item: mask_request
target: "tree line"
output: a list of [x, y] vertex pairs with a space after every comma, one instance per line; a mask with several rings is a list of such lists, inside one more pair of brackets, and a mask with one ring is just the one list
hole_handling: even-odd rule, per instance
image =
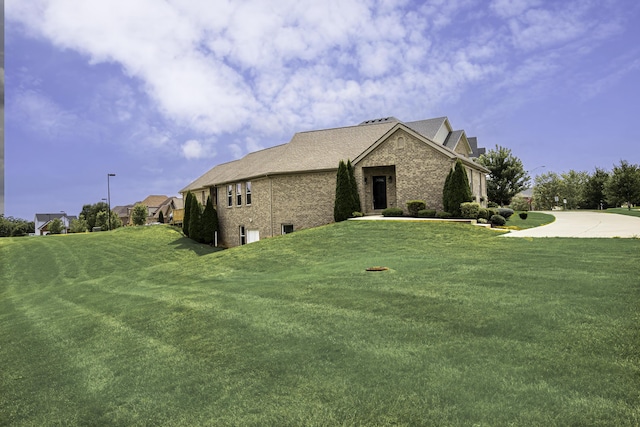
[[[550, 209], [558, 205], [571, 209], [602, 209], [626, 205], [630, 209], [632, 205], [640, 205], [640, 166], [622, 159], [610, 172], [597, 167], [593, 173], [571, 170], [565, 173], [548, 172], [537, 176], [534, 181], [532, 202], [536, 209]], [[519, 193], [528, 188], [531, 180], [522, 163], [510, 150], [496, 145], [496, 148], [481, 156], [476, 160], [491, 171], [487, 179], [487, 194], [489, 201], [500, 206], [506, 206], [515, 202], [520, 209], [523, 203], [520, 197], [514, 200]]]

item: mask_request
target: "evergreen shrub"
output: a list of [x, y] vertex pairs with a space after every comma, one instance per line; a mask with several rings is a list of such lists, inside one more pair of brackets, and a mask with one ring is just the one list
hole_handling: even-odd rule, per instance
[[502, 216], [497, 214], [491, 216], [490, 221], [492, 225], [500, 226], [504, 226], [506, 223], [506, 219]]
[[521, 212], [520, 211], [519, 216], [522, 220], [526, 220], [528, 216], [528, 213], [526, 212]]
[[466, 203], [461, 203], [460, 207], [461, 213], [462, 218], [471, 219], [478, 219], [481, 207], [478, 203], [472, 202], [464, 202]]
[[436, 216], [436, 210], [432, 210], [424, 209], [418, 211], [417, 216], [420, 218], [435, 218]]
[[510, 216], [511, 216], [515, 213], [514, 212], [512, 209], [508, 208], [498, 208], [497, 210], [497, 214], [505, 218], [505, 220], [508, 220]]
[[478, 218], [484, 219], [487, 220], [490, 218], [489, 210], [486, 208], [481, 207], [479, 210], [478, 214]]
[[450, 213], [445, 211], [440, 211], [442, 212], [438, 212], [436, 216], [441, 219], [448, 219], [453, 217], [454, 216]]
[[426, 209], [426, 205], [425, 201], [421, 200], [410, 200], [406, 202], [407, 207], [409, 216], [417, 217], [420, 210], [424, 210]]
[[391, 207], [382, 211], [382, 215], [385, 217], [402, 217], [403, 215], [403, 211], [401, 208], [397, 207]]

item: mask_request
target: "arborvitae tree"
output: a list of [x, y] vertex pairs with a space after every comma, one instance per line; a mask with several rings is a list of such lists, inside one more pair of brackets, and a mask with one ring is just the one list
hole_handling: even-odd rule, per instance
[[443, 199], [444, 209], [455, 217], [460, 217], [461, 215], [460, 203], [469, 202], [473, 200], [466, 171], [461, 161], [457, 158], [455, 167], [449, 174], [445, 182], [445, 185], [443, 191]]
[[198, 242], [203, 242], [202, 220], [201, 205], [198, 201], [196, 197], [192, 196], [190, 205], [189, 228], [189, 237], [194, 240]]
[[213, 242], [215, 229], [216, 226], [215, 221], [215, 211], [210, 197], [208, 197], [202, 216], [202, 239], [203, 243], [207, 244], [211, 244]]
[[190, 191], [188, 191], [184, 199], [184, 211], [182, 228], [183, 232], [186, 236], [189, 236], [189, 226], [191, 206], [191, 200], [193, 196]]
[[353, 212], [361, 212], [361, 203], [358, 191], [357, 183], [355, 177], [355, 173], [354, 168], [349, 159], [347, 162], [347, 168], [349, 176], [350, 186], [353, 203], [351, 210], [350, 216], [352, 216]]
[[337, 222], [343, 221], [347, 219], [352, 215], [353, 199], [351, 192], [351, 187], [347, 165], [341, 160], [338, 168], [336, 180], [336, 191], [334, 207], [334, 220]]
[[160, 211], [158, 217], [158, 222], [162, 224], [164, 224], [164, 216], [162, 211]]

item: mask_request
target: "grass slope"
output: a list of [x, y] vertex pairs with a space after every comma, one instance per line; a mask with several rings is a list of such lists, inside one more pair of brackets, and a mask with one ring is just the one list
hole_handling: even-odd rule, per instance
[[[639, 309], [640, 241], [631, 239], [499, 239], [496, 232], [464, 225], [427, 222], [350, 221], [279, 237], [220, 252], [192, 243], [167, 227], [145, 227], [84, 235], [0, 240], [0, 424], [5, 425], [493, 425], [639, 425], [640, 419], [638, 384], [640, 379]], [[366, 272], [365, 268], [379, 265], [391, 268], [384, 272]]]

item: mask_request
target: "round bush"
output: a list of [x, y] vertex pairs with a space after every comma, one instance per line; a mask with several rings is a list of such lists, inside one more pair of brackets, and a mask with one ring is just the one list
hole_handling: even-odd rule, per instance
[[514, 211], [512, 209], [508, 208], [499, 208], [497, 213], [501, 216], [508, 220], [511, 215], [513, 215]]
[[425, 201], [421, 200], [411, 200], [406, 203], [407, 205], [408, 212], [409, 216], [414, 216], [414, 217], [418, 216], [418, 211], [426, 209], [426, 205]]
[[492, 225], [503, 226], [506, 224], [506, 219], [502, 216], [497, 214], [491, 216], [490, 221]]
[[528, 213], [526, 212], [521, 212], [520, 211], [519, 216], [522, 220], [526, 220], [528, 216]]
[[483, 218], [478, 218], [477, 222], [480, 224], [486, 224], [488, 223], [487, 219]]

